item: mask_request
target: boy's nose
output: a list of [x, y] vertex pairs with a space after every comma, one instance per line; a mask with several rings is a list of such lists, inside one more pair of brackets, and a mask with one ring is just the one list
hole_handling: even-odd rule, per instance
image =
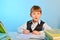
[[35, 15], [36, 18], [38, 15]]

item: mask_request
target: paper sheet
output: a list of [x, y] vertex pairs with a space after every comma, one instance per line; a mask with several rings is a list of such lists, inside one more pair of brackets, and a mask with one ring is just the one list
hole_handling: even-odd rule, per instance
[[17, 37], [19, 39], [44, 39], [44, 36], [42, 35], [35, 35], [31, 33], [29, 34], [18, 34]]

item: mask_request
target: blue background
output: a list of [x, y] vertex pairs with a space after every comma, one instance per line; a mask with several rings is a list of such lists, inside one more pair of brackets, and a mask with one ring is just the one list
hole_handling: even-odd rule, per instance
[[29, 16], [30, 12], [30, 8], [34, 5], [39, 5], [41, 8], [43, 12], [42, 18], [41, 19], [47, 23], [47, 24], [53, 28], [60, 28], [60, 0], [0, 0], [0, 21], [2, 21], [4, 25], [8, 32], [9, 31], [17, 31], [18, 27], [26, 23], [27, 21], [31, 19], [30, 14]]

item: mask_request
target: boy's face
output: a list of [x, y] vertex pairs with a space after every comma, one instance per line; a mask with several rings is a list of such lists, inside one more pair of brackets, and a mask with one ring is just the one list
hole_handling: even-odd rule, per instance
[[32, 17], [34, 21], [38, 21], [42, 15], [43, 14], [39, 12], [41, 11], [34, 11], [31, 13], [31, 17]]

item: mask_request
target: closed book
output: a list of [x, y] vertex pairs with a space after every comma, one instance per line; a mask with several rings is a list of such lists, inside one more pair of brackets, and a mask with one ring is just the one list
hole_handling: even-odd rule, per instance
[[54, 29], [56, 30], [46, 30], [45, 32], [46, 36], [48, 39], [49, 40], [60, 40], [60, 30], [58, 29]]
[[0, 39], [3, 39], [7, 37], [7, 34], [3, 33], [0, 33]]

